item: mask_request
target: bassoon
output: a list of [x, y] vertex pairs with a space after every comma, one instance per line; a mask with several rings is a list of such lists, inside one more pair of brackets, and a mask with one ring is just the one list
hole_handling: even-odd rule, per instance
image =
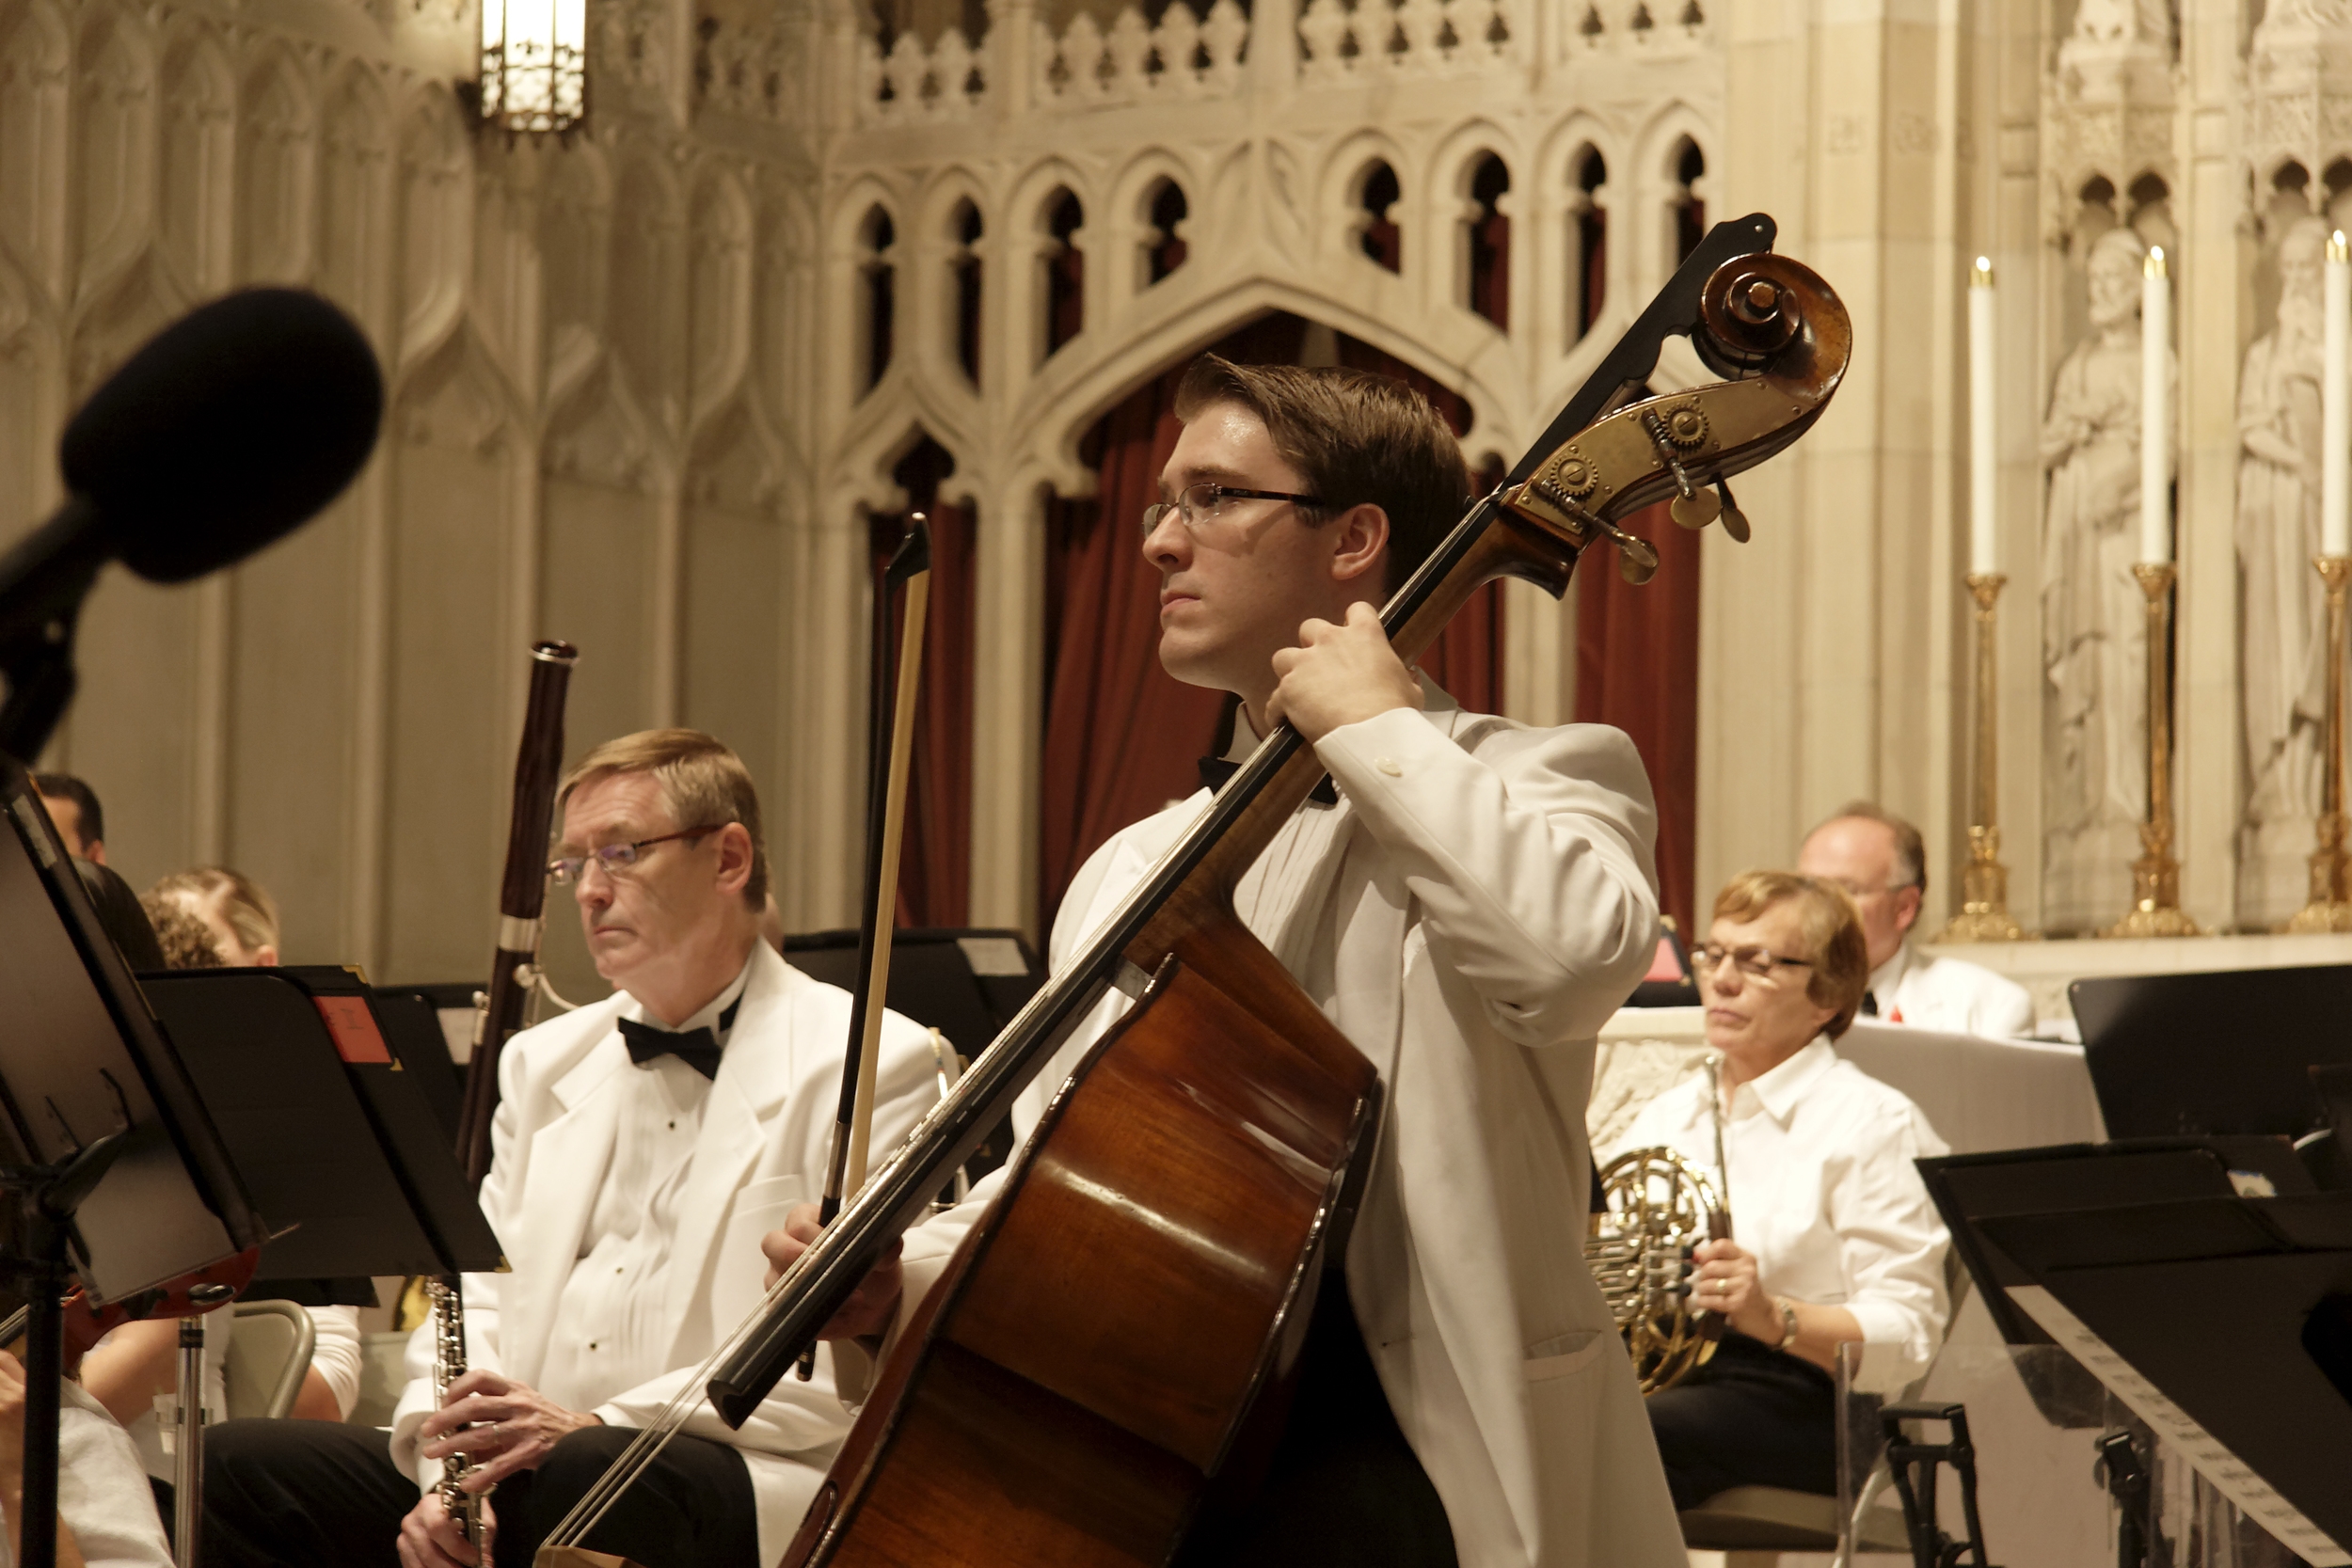
[[[564, 753], [564, 716], [569, 679], [579, 653], [568, 641], [544, 641], [533, 644], [526, 715], [515, 768], [509, 835], [501, 888], [499, 922], [489, 985], [476, 999], [476, 1022], [456, 1147], [470, 1185], [478, 1190], [491, 1164], [493, 1122], [499, 1096], [499, 1062], [505, 1041], [523, 1027], [539, 986], [538, 965], [554, 800]], [[434, 1384], [437, 1407], [467, 1366], [462, 1280], [450, 1275], [433, 1282], [429, 1291], [435, 1316]], [[462, 1484], [472, 1464], [462, 1452], [445, 1462], [439, 1490], [451, 1516], [459, 1521], [468, 1540], [479, 1543], [481, 1493], [466, 1493]]]
[[488, 989], [477, 1001], [476, 1026], [466, 1082], [458, 1148], [469, 1181], [478, 1188], [491, 1163], [491, 1128], [498, 1099], [498, 1061], [506, 1040], [522, 1028], [539, 982], [538, 963], [554, 802], [564, 752], [564, 719], [568, 682], [579, 653], [568, 641], [544, 641], [532, 646], [528, 705], [515, 768], [509, 837], [501, 886], [499, 925]]

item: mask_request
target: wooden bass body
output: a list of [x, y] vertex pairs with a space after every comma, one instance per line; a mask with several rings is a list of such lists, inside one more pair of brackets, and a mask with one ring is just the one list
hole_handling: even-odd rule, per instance
[[[970, 1233], [888, 1365], [786, 1559], [787, 1568], [1049, 1564], [1061, 1568], [1126, 1568], [1165, 1563], [1225, 1479], [1246, 1487], [1283, 1413], [1324, 1263], [1354, 1205], [1370, 1157], [1380, 1093], [1373, 1066], [1282, 977], [1271, 1020], [1253, 1007], [1248, 962], [1223, 985], [1171, 958], [1136, 1007], [1097, 1046], [1049, 1109], [986, 1218]], [[1266, 966], [1275, 960], [1235, 927]]]

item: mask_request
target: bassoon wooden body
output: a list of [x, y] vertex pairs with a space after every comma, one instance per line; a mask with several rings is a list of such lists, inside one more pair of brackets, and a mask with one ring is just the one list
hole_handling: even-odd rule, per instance
[[[507, 1039], [524, 1026], [536, 990], [553, 807], [564, 752], [564, 717], [570, 675], [579, 653], [568, 641], [548, 641], [533, 644], [525, 720], [515, 769], [509, 835], [501, 885], [500, 917], [489, 985], [477, 998], [475, 1033], [466, 1078], [457, 1148], [469, 1184], [478, 1189], [490, 1168], [500, 1055]], [[434, 1387], [437, 1399], [467, 1369], [462, 1279], [453, 1275], [432, 1282], [429, 1292], [435, 1327]], [[481, 1494], [466, 1492], [461, 1484], [471, 1466], [466, 1454], [445, 1461], [439, 1491], [452, 1516], [460, 1520], [469, 1541], [481, 1541]]]
[[564, 712], [569, 680], [579, 651], [566, 641], [546, 641], [533, 645], [525, 721], [515, 768], [510, 830], [501, 885], [498, 930], [488, 987], [478, 1003], [475, 1034], [465, 1086], [458, 1149], [469, 1181], [478, 1187], [486, 1176], [491, 1159], [491, 1127], [498, 1101], [498, 1060], [507, 1039], [523, 1027], [537, 984], [554, 798], [563, 762]]

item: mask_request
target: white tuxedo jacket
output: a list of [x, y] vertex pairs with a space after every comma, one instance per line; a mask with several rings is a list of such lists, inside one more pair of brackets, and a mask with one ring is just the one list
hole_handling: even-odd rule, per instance
[[[1433, 687], [1426, 711], [1399, 710], [1334, 732], [1315, 749], [1343, 797], [1330, 847], [1291, 924], [1337, 916], [1334, 994], [1317, 1001], [1379, 1069], [1389, 1092], [1373, 1174], [1345, 1263], [1359, 1323], [1397, 1419], [1444, 1502], [1463, 1568], [1682, 1568], [1687, 1559], [1639, 1390], [1607, 1307], [1582, 1257], [1590, 1165], [1584, 1123], [1597, 1030], [1646, 971], [1656, 942], [1652, 797], [1638, 755], [1623, 733], [1597, 725], [1538, 730], [1465, 712]], [[1053, 945], [1064, 956], [1127, 895], [1210, 799], [1203, 792], [1117, 834], [1088, 862], [1066, 896]], [[907, 1312], [934, 1279], [979, 1206], [972, 1202], [909, 1235]], [[1116, 996], [1038, 1080], [1032, 1113], [1125, 1001]], [[1299, 943], [1260, 932], [1279, 955]]]
[[[705, 1107], [662, 1300], [672, 1338], [671, 1370], [596, 1408], [608, 1425], [648, 1426], [706, 1356], [761, 1300], [766, 1264], [758, 1242], [795, 1204], [820, 1196], [837, 1107], [851, 1000], [848, 992], [803, 974], [761, 942]], [[617, 1117], [612, 1085], [635, 1069], [615, 1021], [636, 1004], [624, 992], [516, 1035], [501, 1055], [492, 1167], [480, 1192], [481, 1208], [499, 1237], [512, 1272], [464, 1277], [469, 1362], [538, 1386], [560, 1297], [577, 1261], [614, 1144]], [[726, 1427], [706, 1402], [683, 1430], [741, 1449], [757, 1501], [761, 1561], [779, 1561], [850, 1423], [834, 1386], [829, 1354], [807, 1384], [787, 1375], [739, 1433]], [[877, 1161], [898, 1144], [936, 1096], [928, 1032], [893, 1012], [884, 1016], [871, 1148]], [[431, 1323], [413, 1336], [406, 1355], [410, 1379], [394, 1416], [392, 1459], [425, 1486], [437, 1480], [438, 1465], [418, 1455], [417, 1429], [433, 1407]]]

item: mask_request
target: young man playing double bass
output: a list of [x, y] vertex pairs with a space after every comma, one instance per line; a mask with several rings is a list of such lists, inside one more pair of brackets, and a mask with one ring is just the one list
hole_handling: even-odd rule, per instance
[[[1368, 1190], [1343, 1263], [1322, 1286], [1294, 1404], [1265, 1488], [1229, 1532], [1186, 1542], [1187, 1565], [1345, 1564], [1352, 1568], [1664, 1568], [1686, 1559], [1642, 1402], [1607, 1308], [1580, 1253], [1590, 1166], [1583, 1121], [1597, 1028], [1644, 974], [1656, 943], [1652, 799], [1637, 754], [1622, 733], [1592, 725], [1539, 730], [1469, 712], [1398, 659], [1375, 609], [1458, 521], [1468, 486], [1458, 444], [1426, 402], [1396, 382], [1351, 371], [1236, 366], [1210, 357], [1192, 368], [1178, 398], [1184, 427], [1144, 521], [1144, 553], [1161, 576], [1161, 660], [1177, 678], [1242, 698], [1233, 758], [1283, 720], [1299, 729], [1337, 784], [1337, 805], [1302, 807], [1237, 888], [1236, 911], [1386, 1080], [1388, 1095]], [[1202, 793], [1116, 834], [1089, 860], [1067, 893], [1052, 937], [1055, 963], [1066, 961], [1207, 801]], [[827, 1332], [861, 1336], [900, 1328], [993, 1185], [910, 1236], [902, 1259], [876, 1269]], [[1040, 1077], [1017, 1116], [1026, 1133], [1052, 1090], [1127, 1002], [1114, 994]], [[817, 1235], [813, 1210], [800, 1210], [763, 1247], [780, 1268]]]

